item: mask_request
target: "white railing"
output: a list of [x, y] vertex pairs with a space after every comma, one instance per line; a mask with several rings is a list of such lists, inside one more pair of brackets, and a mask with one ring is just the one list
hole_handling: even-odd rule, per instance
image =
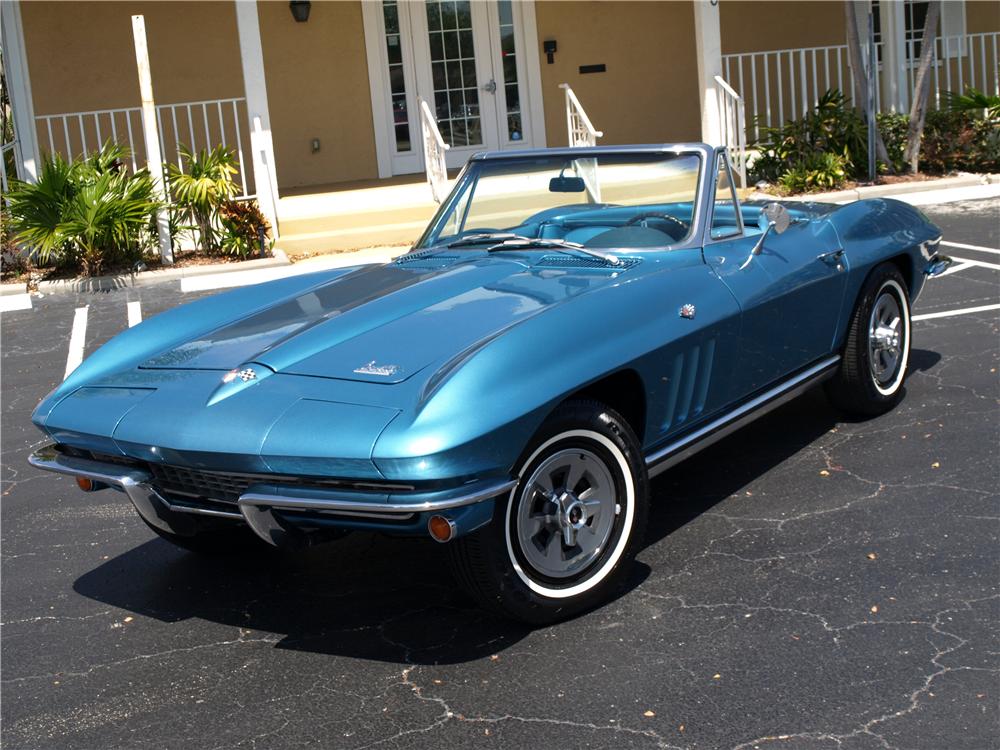
[[449, 192], [449, 182], [447, 172], [446, 155], [449, 145], [445, 143], [441, 135], [434, 116], [425, 100], [418, 98], [418, 102], [424, 151], [425, 174], [435, 202], [441, 203]]
[[[184, 145], [194, 151], [222, 146], [232, 149], [237, 159], [238, 173], [235, 178], [241, 187], [240, 198], [254, 197], [252, 175], [247, 174], [247, 161], [244, 156], [244, 124], [247, 118], [244, 97], [156, 105], [156, 114], [160, 150], [164, 161], [177, 163], [179, 168], [184, 168], [179, 146]], [[68, 159], [96, 152], [109, 139], [127, 147], [130, 153], [130, 166], [134, 172], [147, 162], [141, 117], [141, 107], [132, 107], [36, 116], [40, 142], [47, 145], [50, 153], [61, 153]]]
[[8, 193], [9, 187], [9, 178], [7, 170], [7, 164], [8, 154], [12, 152], [16, 165], [18, 158], [17, 141], [15, 140], [1, 145], [0, 148], [0, 187], [4, 196]]
[[[846, 45], [832, 45], [723, 55], [723, 77], [741, 93], [747, 110], [748, 138], [757, 142], [762, 127], [776, 127], [809, 111], [827, 90], [836, 89], [842, 92], [849, 103], [854, 104], [854, 95]], [[930, 100], [936, 109], [945, 105], [944, 91], [963, 93], [970, 85], [988, 94], [1000, 95], [1000, 81], [998, 77], [998, 50], [1000, 31], [935, 38], [935, 56], [932, 71]], [[876, 99], [881, 112], [898, 108], [892, 99], [892, 79], [902, 77], [887, 61], [885, 43], [879, 43], [881, 63], [876, 82]], [[904, 67], [905, 80], [897, 81], [904, 90], [903, 102], [909, 100], [919, 62], [915, 40], [907, 42], [907, 62]]]
[[719, 115], [720, 119], [722, 144], [727, 149], [732, 167], [739, 175], [741, 188], [747, 188], [746, 167], [747, 158], [745, 110], [743, 99], [721, 76], [714, 76]]
[[565, 102], [568, 137], [568, 146], [573, 147], [580, 147], [595, 146], [598, 138], [603, 136], [603, 132], [595, 129], [586, 113], [570, 86], [565, 82], [559, 85], [565, 92]]
[[[930, 98], [935, 108], [940, 108], [946, 103], [943, 97], [944, 92], [965, 93], [967, 88], [975, 88], [988, 95], [1000, 96], [1000, 32], [970, 34], [938, 37], [935, 42], [930, 94]], [[907, 87], [912, 92], [919, 63], [915, 41], [908, 41], [908, 46]]]

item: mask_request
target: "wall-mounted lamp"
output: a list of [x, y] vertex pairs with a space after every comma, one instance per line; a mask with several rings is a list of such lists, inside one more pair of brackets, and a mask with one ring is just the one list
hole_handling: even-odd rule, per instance
[[308, 21], [311, 8], [311, 4], [310, 0], [290, 0], [289, 5], [293, 17], [296, 22], [304, 22]]
[[557, 50], [557, 43], [555, 39], [543, 40], [543, 51], [546, 55], [548, 64], [554, 64], [554, 55]]

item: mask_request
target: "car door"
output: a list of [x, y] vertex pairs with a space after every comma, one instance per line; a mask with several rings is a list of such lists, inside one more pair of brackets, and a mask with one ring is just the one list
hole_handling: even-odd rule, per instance
[[717, 152], [715, 195], [704, 248], [705, 261], [731, 290], [741, 308], [741, 328], [738, 372], [733, 381], [734, 397], [741, 398], [787, 376], [830, 353], [832, 349], [846, 284], [846, 267], [835, 230], [826, 222], [793, 222], [783, 234], [769, 233], [759, 254], [751, 253], [761, 234], [759, 227], [745, 228], [725, 152]]

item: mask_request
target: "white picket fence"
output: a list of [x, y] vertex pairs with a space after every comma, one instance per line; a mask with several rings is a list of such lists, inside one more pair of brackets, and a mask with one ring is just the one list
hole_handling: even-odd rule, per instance
[[[853, 89], [846, 45], [832, 45], [723, 55], [723, 77], [742, 95], [747, 111], [747, 135], [752, 142], [759, 139], [761, 126], [776, 127], [809, 111], [828, 89], [839, 89], [853, 105]], [[966, 87], [974, 87], [989, 94], [1000, 95], [1000, 76], [998, 72], [998, 48], [1000, 32], [981, 33], [936, 37], [931, 80], [930, 100], [936, 109], [945, 104], [944, 93], [950, 91], [964, 93]], [[877, 80], [877, 103], [882, 112], [896, 109], [888, 79], [895, 74], [885, 59], [885, 44], [879, 44], [883, 55]], [[904, 80], [899, 81], [906, 91], [912, 91], [918, 65], [916, 41], [909, 41]]]
[[[238, 173], [234, 178], [241, 188], [240, 198], [254, 198], [256, 191], [252, 169], [247, 169], [251, 161], [244, 152], [244, 143], [250, 143], [244, 133], [244, 125], [247, 121], [246, 102], [243, 97], [156, 105], [160, 152], [164, 161], [176, 163], [180, 169], [184, 168], [179, 146], [183, 145], [192, 150], [211, 149], [220, 145], [231, 149], [236, 156]], [[130, 153], [129, 164], [134, 172], [147, 162], [141, 117], [141, 107], [134, 107], [36, 116], [40, 144], [48, 146], [48, 153], [59, 153], [68, 159], [96, 152], [109, 139], [127, 147]]]

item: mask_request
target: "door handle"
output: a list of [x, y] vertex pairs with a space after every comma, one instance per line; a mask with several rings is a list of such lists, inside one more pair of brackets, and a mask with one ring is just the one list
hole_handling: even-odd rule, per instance
[[491, 94], [495, 94], [497, 87], [496, 80], [491, 78], [489, 82], [482, 86], [483, 90]]
[[843, 260], [844, 251], [842, 248], [836, 250], [818, 255], [817, 258], [828, 265], [835, 267], [839, 270], [841, 270], [843, 266], [842, 262]]

